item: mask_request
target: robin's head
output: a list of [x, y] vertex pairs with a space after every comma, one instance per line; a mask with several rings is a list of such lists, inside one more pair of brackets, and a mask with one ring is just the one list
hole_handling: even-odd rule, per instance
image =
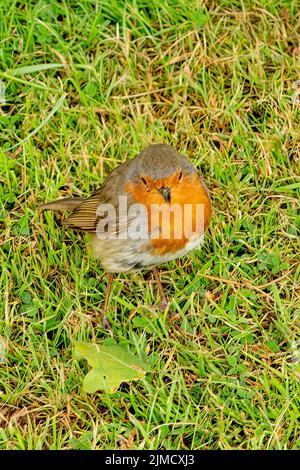
[[134, 176], [135, 181], [139, 186], [141, 191], [144, 191], [153, 193], [157, 192], [161, 194], [167, 203], [171, 203], [172, 190], [180, 185], [183, 178], [195, 172], [195, 170], [191, 164], [183, 157], [174, 150], [171, 146], [164, 144], [155, 144], [157, 145], [152, 145], [143, 150], [137, 157], [139, 163], [136, 167], [136, 172]]

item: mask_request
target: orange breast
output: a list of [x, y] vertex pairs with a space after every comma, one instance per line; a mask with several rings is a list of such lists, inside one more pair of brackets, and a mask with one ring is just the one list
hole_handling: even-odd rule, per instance
[[[196, 174], [189, 176], [185, 176], [181, 181], [175, 180], [172, 177], [156, 182], [156, 188], [146, 189], [142, 181], [136, 184], [128, 183], [125, 190], [131, 194], [136, 202], [142, 204], [147, 208], [148, 216], [148, 227], [149, 233], [155, 233], [151, 241], [153, 247], [156, 253], [162, 255], [169, 253], [175, 253], [179, 250], [183, 249], [188, 241], [196, 234], [202, 235], [209, 225], [211, 214], [211, 204], [207, 191], [204, 187]], [[164, 185], [170, 188], [171, 200], [171, 204], [166, 204], [163, 197], [156, 189]]]

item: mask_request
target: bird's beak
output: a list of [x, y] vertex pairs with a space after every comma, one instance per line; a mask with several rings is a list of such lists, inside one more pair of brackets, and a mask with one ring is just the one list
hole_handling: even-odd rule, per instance
[[159, 192], [164, 198], [167, 203], [170, 203], [171, 199], [170, 188], [166, 187], [161, 187], [163, 188], [158, 189]]

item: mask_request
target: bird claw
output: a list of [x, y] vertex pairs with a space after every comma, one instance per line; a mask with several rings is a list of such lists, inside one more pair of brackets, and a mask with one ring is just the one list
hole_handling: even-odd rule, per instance
[[112, 330], [112, 327], [106, 316], [104, 316], [106, 315], [102, 316], [102, 324], [104, 328], [104, 329], [108, 330]]
[[163, 313], [164, 313], [168, 306], [168, 303], [166, 301], [162, 301], [158, 306], [158, 309]]
[[[167, 316], [168, 319], [172, 322], [180, 319], [180, 315], [179, 313], [175, 313], [171, 310], [169, 310]], [[158, 306], [159, 310], [163, 313], [165, 312], [169, 304], [165, 301], [162, 301]]]

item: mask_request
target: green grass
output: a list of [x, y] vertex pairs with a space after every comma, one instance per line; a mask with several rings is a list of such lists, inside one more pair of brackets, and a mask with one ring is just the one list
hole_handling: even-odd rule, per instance
[[[300, 79], [299, 9], [289, 0], [199, 2], [182, 0], [124, 1], [68, 0], [61, 2], [2, 0], [0, 6], [0, 78], [6, 87], [6, 102], [0, 106], [1, 283], [0, 378], [0, 446], [4, 449], [300, 449], [299, 410], [300, 355], [295, 346], [299, 333], [300, 296], [299, 275], [299, 166], [300, 146], [299, 105], [294, 98], [296, 80]], [[86, 250], [83, 235], [61, 230], [58, 216], [37, 211], [37, 204], [66, 195], [89, 195], [116, 165], [132, 157], [150, 143], [166, 142], [188, 157], [203, 174], [213, 200], [213, 219], [202, 250], [161, 268], [165, 289], [174, 311], [181, 313], [181, 320], [172, 323], [154, 307], [159, 303], [152, 274], [120, 275], [114, 284], [109, 313], [114, 339], [147, 360], [153, 371], [142, 381], [123, 385], [113, 396], [100, 393], [85, 395], [80, 386], [89, 366], [74, 356], [74, 340], [99, 341], [111, 336], [95, 321], [105, 298], [106, 275]]]

